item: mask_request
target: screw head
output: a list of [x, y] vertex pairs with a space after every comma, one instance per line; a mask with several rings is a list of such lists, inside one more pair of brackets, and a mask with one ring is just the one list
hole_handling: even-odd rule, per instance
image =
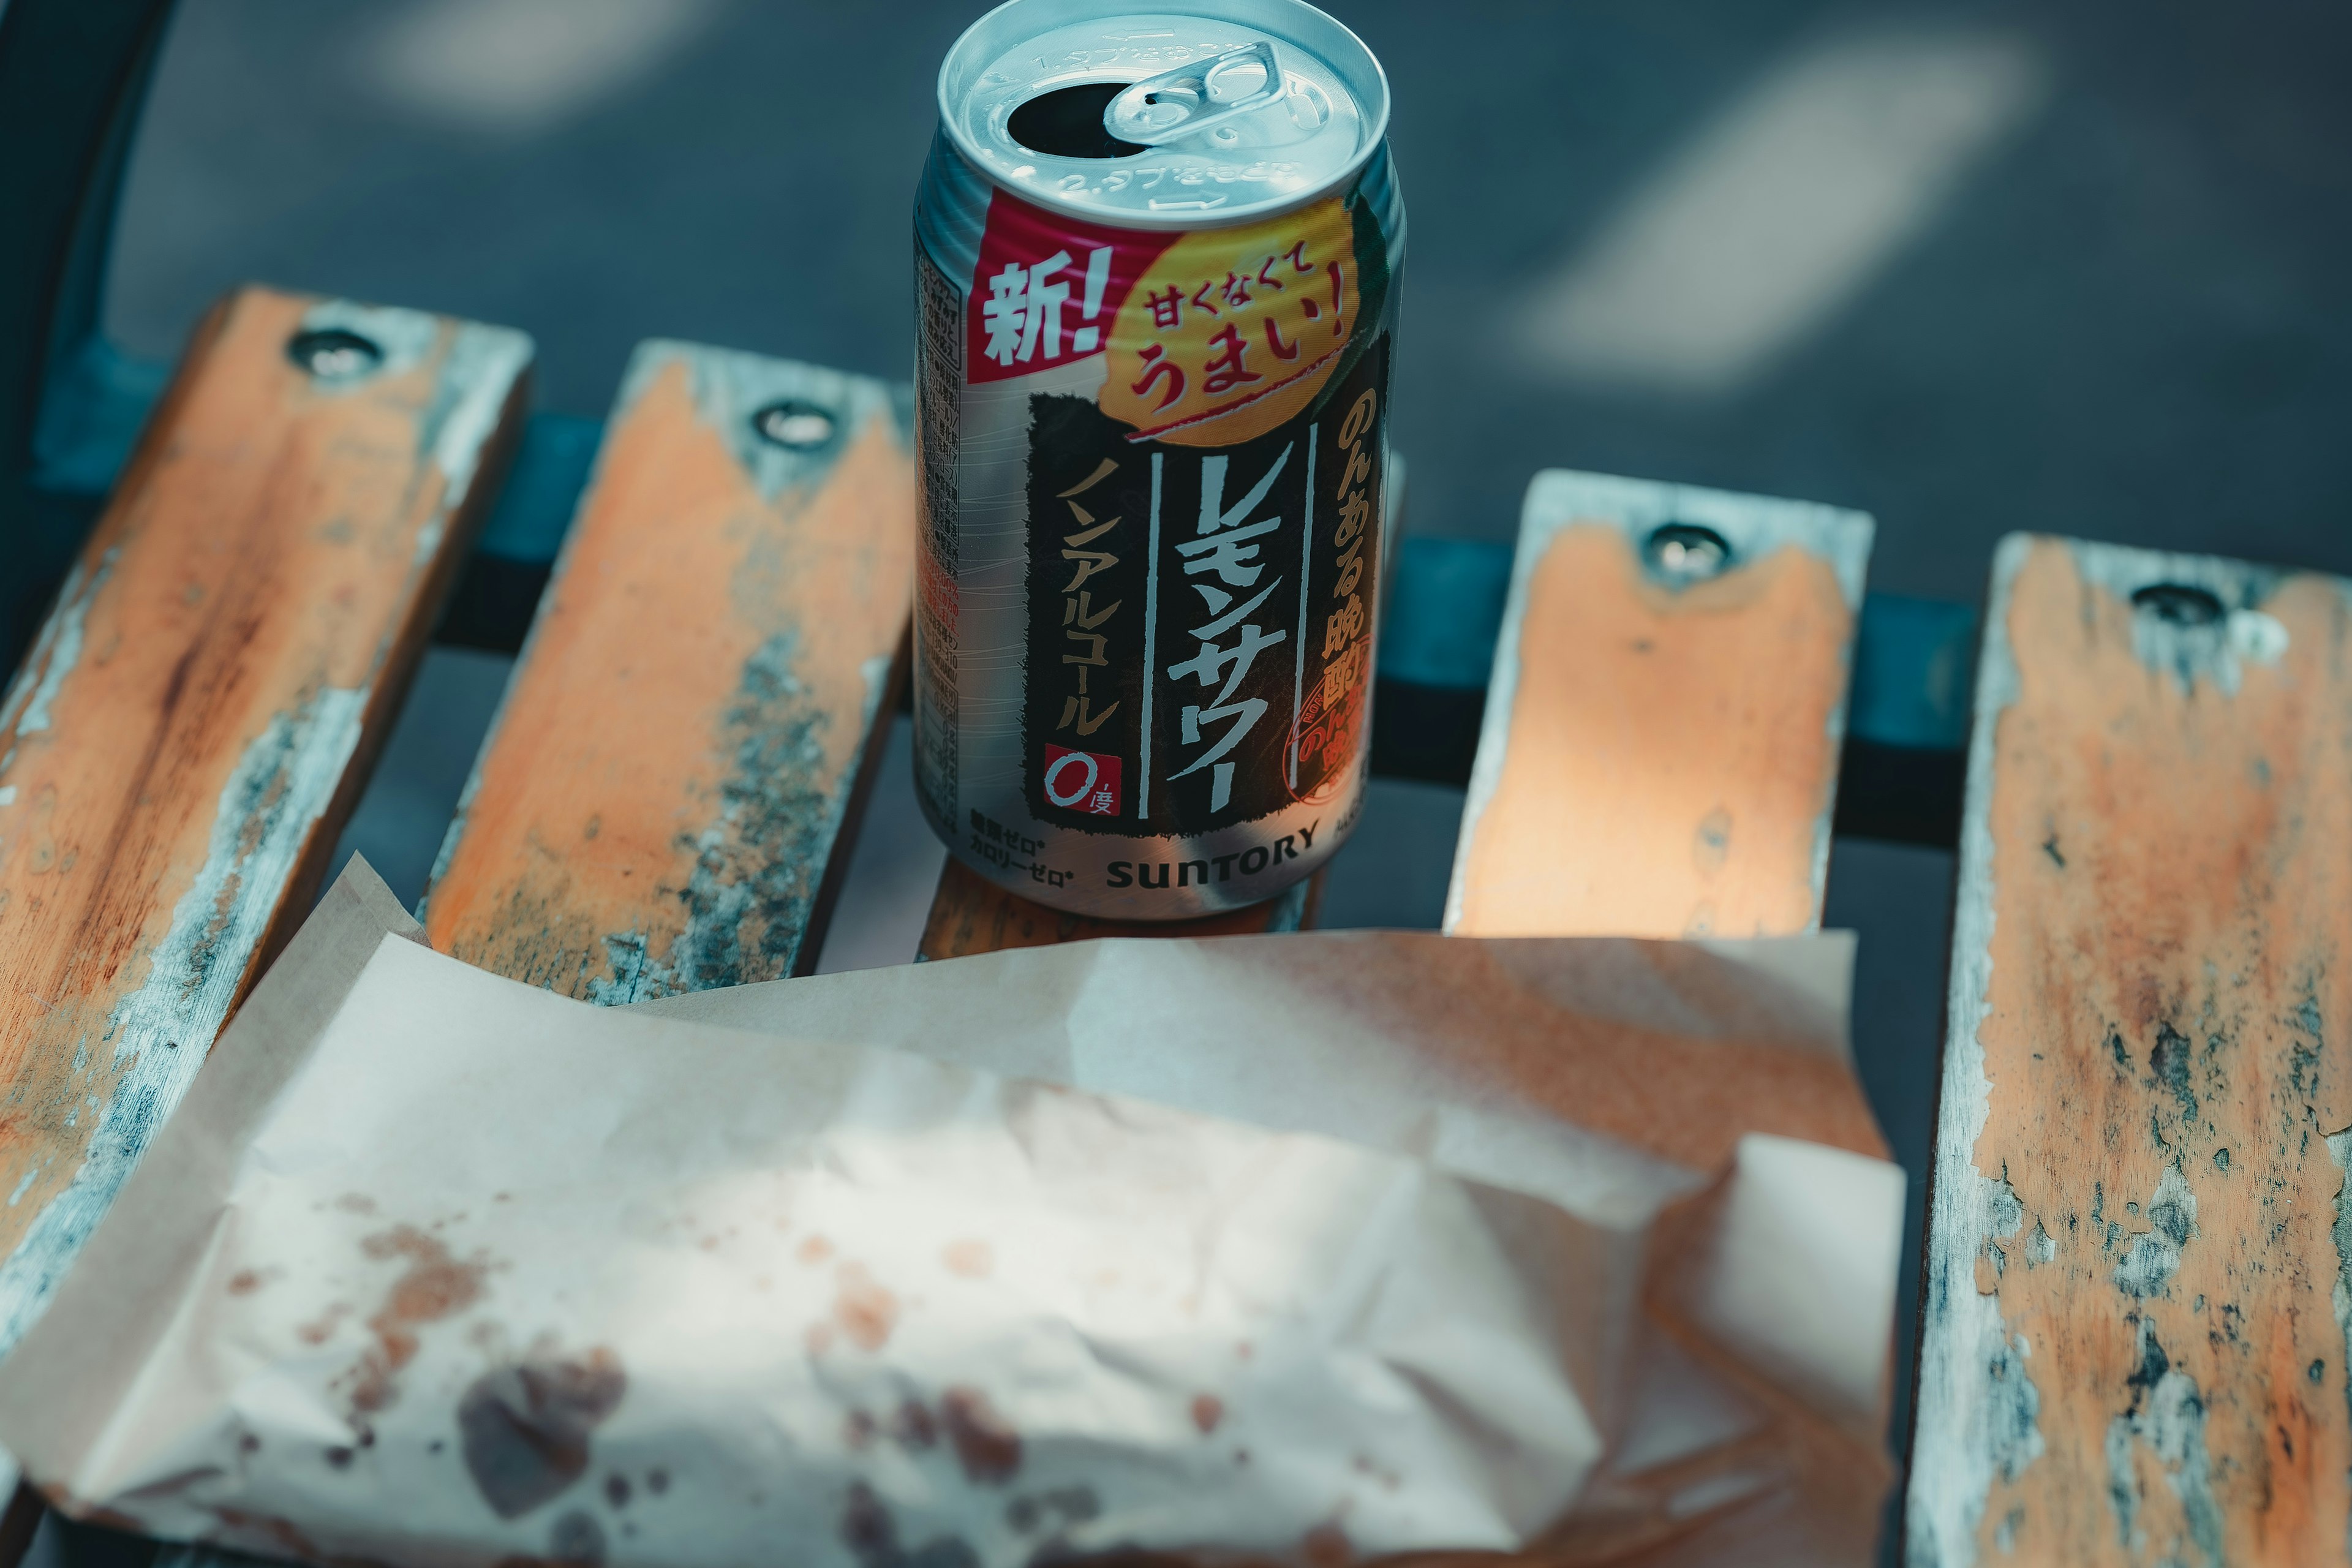
[[357, 332], [337, 328], [304, 331], [296, 334], [286, 345], [289, 360], [317, 380], [331, 382], [350, 382], [372, 373], [383, 363], [383, 353], [379, 344]]
[[1732, 564], [1732, 549], [1721, 534], [1707, 527], [1683, 522], [1667, 522], [1653, 530], [1643, 542], [1642, 554], [1650, 571], [1672, 585], [1680, 586], [1717, 576]]
[[2135, 609], [2175, 626], [2192, 627], [2209, 626], [2221, 619], [2225, 612], [2219, 597], [2207, 589], [2189, 584], [2160, 583], [2141, 587], [2131, 595]]
[[795, 451], [808, 451], [822, 447], [833, 439], [837, 426], [833, 415], [810, 404], [787, 399], [763, 405], [751, 416], [753, 431], [762, 439], [774, 446]]

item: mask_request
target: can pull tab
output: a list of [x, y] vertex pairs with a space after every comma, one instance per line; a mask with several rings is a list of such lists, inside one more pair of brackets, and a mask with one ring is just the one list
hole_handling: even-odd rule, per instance
[[1279, 100], [1286, 86], [1271, 40], [1265, 40], [1231, 50], [1205, 62], [1194, 62], [1130, 84], [1111, 100], [1104, 112], [1104, 128], [1113, 138], [1144, 145], [1156, 145], [1189, 137]]

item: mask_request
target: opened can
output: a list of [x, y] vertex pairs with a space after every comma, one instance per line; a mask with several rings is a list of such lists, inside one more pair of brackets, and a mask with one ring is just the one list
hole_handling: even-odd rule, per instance
[[1299, 0], [1230, 0], [1146, 14], [1089, 0], [1011, 0], [977, 22], [952, 48], [940, 76], [940, 122], [917, 205], [920, 509], [913, 701], [918, 794], [931, 825], [968, 866], [1029, 898], [1085, 914], [1143, 920], [1197, 916], [1267, 899], [1315, 870], [1349, 835], [1364, 793], [1386, 468], [1389, 365], [1405, 229], [1387, 150], [1388, 86], [1375, 58], [1346, 27]]

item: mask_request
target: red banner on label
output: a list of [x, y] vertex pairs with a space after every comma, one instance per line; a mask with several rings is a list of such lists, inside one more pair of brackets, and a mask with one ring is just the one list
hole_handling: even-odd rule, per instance
[[1049, 215], [1000, 191], [992, 195], [967, 311], [967, 378], [981, 383], [1024, 375], [1103, 352], [1109, 346], [1112, 321], [1141, 276], [1181, 235], [1118, 230], [1077, 224]]

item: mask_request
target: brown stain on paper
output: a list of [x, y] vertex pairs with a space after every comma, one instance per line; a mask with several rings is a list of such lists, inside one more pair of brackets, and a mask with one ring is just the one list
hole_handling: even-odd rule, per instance
[[879, 1350], [887, 1341], [899, 1317], [900, 1304], [895, 1294], [880, 1286], [863, 1264], [845, 1263], [836, 1273], [836, 1295], [832, 1312], [834, 1321], [854, 1344], [868, 1352]]
[[1671, 592], [1649, 581], [1622, 532], [1604, 523], [1576, 523], [1559, 530], [1531, 574], [1519, 636], [1517, 679], [1503, 768], [1460, 866], [1462, 901], [1454, 932], [1464, 935], [1741, 936], [1803, 932], [1817, 918], [1813, 858], [1833, 791], [1837, 757], [1829, 725], [1843, 704], [1853, 620], [1830, 562], [1791, 544], [1706, 583]]
[[484, 1293], [488, 1264], [478, 1259], [459, 1263], [441, 1240], [413, 1226], [404, 1225], [364, 1237], [361, 1249], [372, 1259], [406, 1258], [409, 1263], [367, 1325], [375, 1340], [350, 1375], [350, 1399], [355, 1413], [364, 1415], [385, 1409], [397, 1396], [396, 1376], [415, 1357], [421, 1347], [416, 1330], [428, 1323], [442, 1321], [473, 1305]]
[[965, 1239], [950, 1243], [943, 1248], [942, 1262], [949, 1271], [964, 1278], [985, 1279], [992, 1272], [994, 1261], [993, 1249], [988, 1242], [973, 1239]]
[[[560, 1356], [544, 1350], [482, 1374], [466, 1391], [457, 1409], [464, 1461], [479, 1494], [501, 1519], [513, 1519], [555, 1498], [586, 1475], [592, 1461], [592, 1432], [618, 1407], [626, 1389], [626, 1376], [615, 1352], [599, 1345], [578, 1356]], [[621, 1481], [620, 1500], [626, 1500], [626, 1482]]]
[[1002, 1486], [1010, 1482], [1023, 1463], [1023, 1441], [1017, 1431], [998, 1413], [983, 1391], [965, 1384], [947, 1388], [940, 1400], [941, 1421], [967, 1479], [976, 1484]]
[[2344, 1338], [2330, 1300], [2340, 1266], [2332, 1230], [2343, 1180], [2324, 1142], [2352, 1117], [2344, 1055], [2352, 1006], [2352, 616], [2331, 581], [2291, 578], [2262, 606], [2289, 635], [2276, 665], [2247, 663], [2236, 695], [2149, 670], [2134, 654], [2132, 606], [2080, 577], [2071, 551], [2043, 541], [2014, 578], [2007, 630], [2021, 683], [1992, 737], [1999, 759], [1989, 814], [1994, 908], [1982, 1045], [1990, 1111], [1973, 1153], [1976, 1170], [2011, 1184], [2022, 1217], [1979, 1258], [2008, 1336], [2023, 1340], [2043, 1451], [1987, 1497], [1979, 1546], [1983, 1561], [2089, 1567], [2166, 1561], [2293, 1565], [2342, 1561], [2352, 1500]]

